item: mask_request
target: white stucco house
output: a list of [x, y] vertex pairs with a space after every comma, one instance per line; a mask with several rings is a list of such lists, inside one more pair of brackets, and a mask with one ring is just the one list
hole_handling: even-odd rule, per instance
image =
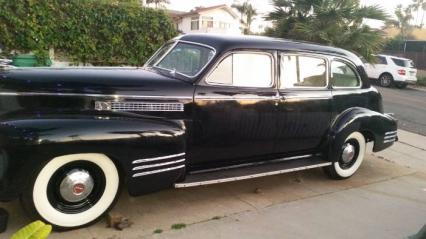
[[220, 5], [208, 7], [198, 7], [194, 9], [189, 12], [182, 12], [170, 10], [169, 9], [169, 13], [175, 23], [178, 30], [183, 33], [209, 33], [232, 34], [242, 34], [239, 16], [232, 8], [224, 4]]

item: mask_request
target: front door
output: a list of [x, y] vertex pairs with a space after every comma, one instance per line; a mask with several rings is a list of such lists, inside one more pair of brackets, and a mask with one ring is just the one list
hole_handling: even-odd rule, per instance
[[208, 163], [235, 163], [240, 160], [245, 161], [253, 159], [257, 156], [267, 155], [273, 153], [274, 147], [275, 128], [276, 98], [276, 88], [274, 82], [274, 58], [272, 53], [264, 52], [253, 52], [239, 51], [224, 56], [208, 75], [196, 88], [194, 98], [194, 122], [192, 142], [189, 143], [189, 150], [191, 157], [191, 165], [202, 165], [206, 167], [212, 166]]
[[296, 154], [317, 152], [325, 141], [331, 120], [332, 96], [330, 89], [328, 87], [328, 58], [317, 55], [306, 55], [281, 53], [279, 57], [280, 61], [280, 69], [279, 90], [280, 98], [277, 109], [278, 112], [277, 117], [278, 122], [277, 130], [276, 153]]

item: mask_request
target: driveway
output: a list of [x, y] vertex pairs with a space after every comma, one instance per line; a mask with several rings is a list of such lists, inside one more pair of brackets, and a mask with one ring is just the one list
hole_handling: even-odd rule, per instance
[[384, 110], [385, 112], [394, 113], [396, 117], [399, 121], [399, 128], [426, 136], [426, 90], [422, 89], [420, 90], [409, 87], [405, 89], [387, 88], [376, 86], [382, 95], [383, 96]]
[[[122, 231], [106, 228], [105, 219], [89, 227], [68, 232], [55, 233], [49, 238], [68, 239], [125, 239], [148, 238], [330, 238], [405, 238], [416, 233], [426, 222], [426, 143], [426, 137], [403, 131], [399, 131], [400, 140], [394, 147], [380, 153], [368, 154], [358, 173], [348, 180], [329, 180], [319, 169], [229, 183], [184, 189], [172, 189], [132, 199], [124, 192], [113, 211], [128, 217], [134, 224]], [[10, 234], [29, 221], [17, 202], [0, 205], [10, 211], [11, 219], [8, 232], [0, 234], [0, 238], [7, 238]], [[172, 229], [172, 225], [184, 227], [178, 230]]]

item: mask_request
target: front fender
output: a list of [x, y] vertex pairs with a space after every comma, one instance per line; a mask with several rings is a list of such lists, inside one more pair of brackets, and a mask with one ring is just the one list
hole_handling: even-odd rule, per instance
[[349, 134], [355, 131], [359, 131], [363, 134], [367, 141], [374, 141], [373, 151], [376, 152], [384, 149], [392, 145], [393, 142], [385, 140], [385, 136], [391, 132], [397, 132], [397, 120], [390, 115], [379, 113], [365, 108], [355, 107], [346, 110], [336, 116], [331, 126], [329, 138], [330, 142], [330, 146], [328, 154], [331, 160], [334, 161], [338, 160], [340, 151], [339, 147], [343, 144]]
[[[50, 159], [63, 155], [81, 153], [102, 153], [111, 158], [116, 164], [126, 181], [132, 181], [132, 162], [138, 159], [185, 152], [185, 127], [182, 121], [143, 117], [134, 118], [111, 116], [84, 116], [66, 115], [57, 116], [31, 117], [19, 119], [0, 120], [0, 146], [3, 152], [0, 158], [1, 177], [0, 198], [6, 199], [17, 196], [28, 182], [28, 175], [39, 168]], [[129, 190], [137, 187], [133, 185]]]

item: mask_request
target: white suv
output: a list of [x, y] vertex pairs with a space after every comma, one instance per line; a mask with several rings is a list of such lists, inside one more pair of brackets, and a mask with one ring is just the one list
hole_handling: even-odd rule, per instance
[[405, 88], [409, 84], [415, 84], [417, 81], [416, 73], [417, 75], [417, 69], [415, 69], [413, 61], [409, 59], [386, 55], [376, 55], [376, 64], [364, 63], [365, 67], [368, 77], [373, 79], [377, 79], [380, 85], [384, 87], [388, 87], [392, 85], [392, 84], [399, 88]]

